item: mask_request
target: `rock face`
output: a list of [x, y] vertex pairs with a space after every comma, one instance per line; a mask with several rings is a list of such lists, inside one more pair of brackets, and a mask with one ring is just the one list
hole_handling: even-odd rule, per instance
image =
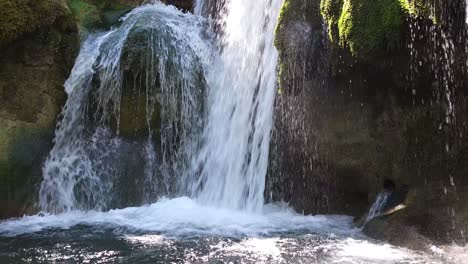
[[[150, 3], [156, 1], [146, 0], [67, 0], [71, 10], [79, 24], [84, 31], [99, 29], [108, 28], [118, 22], [119, 19], [134, 8], [142, 4]], [[194, 1], [190, 0], [163, 0], [162, 2], [169, 5], [173, 5], [182, 10], [187, 11], [192, 11], [193, 7]]]
[[193, 9], [194, 1], [192, 0], [164, 0], [163, 2], [167, 3], [165, 4], [173, 5], [180, 9], [187, 11], [192, 11]]
[[[276, 44], [280, 53], [280, 85], [277, 98], [270, 171], [268, 177], [269, 194], [273, 199], [290, 201], [298, 210], [313, 213], [333, 212], [359, 215], [365, 213], [386, 180], [394, 183], [397, 190], [407, 190], [406, 209], [380, 222], [379, 228], [374, 228], [373, 235], [397, 243], [398, 239], [391, 238], [392, 231], [401, 226], [412, 229], [420, 235], [444, 242], [456, 241], [463, 242], [468, 226], [468, 213], [466, 202], [468, 195], [467, 163], [467, 88], [468, 82], [465, 7], [465, 1], [413, 1], [409, 2], [380, 0], [370, 6], [364, 0], [334, 0], [310, 1], [290, 0], [285, 2], [276, 37]], [[321, 24], [322, 17], [327, 23], [324, 30]], [[363, 21], [368, 19], [373, 21], [369, 27]]]
[[31, 208], [35, 190], [34, 185], [40, 182], [42, 162], [45, 158], [51, 146], [56, 121], [66, 98], [63, 87], [64, 82], [68, 76], [76, 55], [79, 43], [77, 27], [72, 15], [64, 1], [60, 0], [46, 0], [24, 1], [2, 0], [0, 4], [0, 65], [0, 198], [2, 202], [0, 206], [0, 218], [20, 215]]
[[106, 28], [110, 27], [118, 21], [120, 17], [135, 7], [143, 3], [143, 0], [72, 0], [67, 0], [70, 8], [81, 28], [84, 31]]

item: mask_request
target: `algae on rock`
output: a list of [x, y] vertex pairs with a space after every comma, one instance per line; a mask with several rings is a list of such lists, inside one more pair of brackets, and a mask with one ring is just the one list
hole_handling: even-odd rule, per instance
[[321, 0], [321, 13], [328, 27], [330, 41], [342, 47], [347, 47], [353, 55], [363, 60], [368, 60], [385, 52], [399, 48], [402, 44], [404, 37], [407, 13], [408, 13], [407, 6], [400, 0], [379, 0], [375, 1], [357, 0]]
[[63, 84], [68, 76], [78, 49], [79, 42], [78, 33], [74, 19], [66, 4], [60, 0], [16, 1], [2, 0], [0, 4], [0, 12], [6, 13], [0, 16], [2, 27], [0, 31], [0, 94], [0, 192], [1, 200], [5, 202], [0, 205], [0, 218], [10, 216], [18, 216], [32, 208], [36, 182], [40, 181], [42, 163], [51, 147], [56, 120], [66, 99]]
[[109, 27], [114, 24], [126, 13], [143, 2], [143, 0], [106, 0], [102, 1], [94, 0], [67, 0], [71, 10], [80, 26], [84, 30], [92, 30], [98, 28], [104, 28]]

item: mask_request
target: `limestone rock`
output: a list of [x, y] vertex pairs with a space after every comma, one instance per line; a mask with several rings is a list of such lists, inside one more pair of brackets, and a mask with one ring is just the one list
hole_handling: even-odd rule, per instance
[[0, 195], [2, 202], [0, 206], [0, 217], [17, 216], [32, 208], [32, 200], [35, 196], [35, 191], [40, 180], [42, 163], [48, 153], [52, 143], [54, 130], [57, 119], [66, 98], [63, 85], [73, 65], [78, 48], [78, 32], [72, 15], [63, 0], [48, 0], [26, 1], [2, 0], [0, 4], [1, 8], [0, 22], [2, 26], [0, 30], [0, 175]]

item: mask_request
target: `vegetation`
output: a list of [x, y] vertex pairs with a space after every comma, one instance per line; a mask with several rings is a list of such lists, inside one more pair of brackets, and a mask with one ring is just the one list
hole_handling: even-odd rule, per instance
[[358, 0], [321, 0], [321, 12], [324, 19], [328, 25], [329, 37], [332, 42], [342, 47], [347, 47], [355, 57], [367, 60], [386, 51], [397, 49], [400, 45], [404, 36], [405, 23], [408, 12], [408, 3], [404, 0], [378, 0], [374, 1]]
[[35, 31], [41, 27], [51, 25], [59, 18], [66, 16], [68, 10], [61, 0], [46, 0], [22, 1], [0, 0], [0, 47], [4, 46], [26, 33], [30, 33]]
[[139, 1], [123, 1], [107, 0], [103, 1], [93, 0], [68, 0], [68, 4], [77, 21], [82, 29], [89, 30], [89, 29], [107, 27], [117, 22], [120, 17], [131, 10], [133, 7], [139, 3]]

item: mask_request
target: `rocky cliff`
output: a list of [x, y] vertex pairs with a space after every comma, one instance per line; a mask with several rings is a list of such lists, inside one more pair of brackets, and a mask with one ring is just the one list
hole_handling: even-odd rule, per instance
[[0, 217], [15, 216], [28, 210], [33, 206], [32, 201], [34, 185], [40, 182], [42, 162], [51, 147], [54, 129], [57, 119], [66, 98], [63, 86], [73, 64], [79, 46], [78, 33], [75, 21], [65, 2], [61, 0], [16, 1], [2, 0], [0, 5], [0, 71], [0, 194], [2, 202], [0, 206]]
[[468, 162], [466, 133], [468, 72], [466, 68], [467, 50], [464, 1], [413, 1], [379, 0], [375, 2], [355, 0], [286, 0], [276, 34], [276, 44], [280, 53], [279, 83], [268, 185], [271, 199], [290, 201], [300, 211], [311, 213], [331, 212], [352, 214], [358, 216], [363, 215], [387, 182], [394, 186], [395, 200], [405, 204], [406, 208], [388, 218], [386, 228], [367, 228], [369, 234], [395, 242], [401, 241], [392, 231], [397, 226], [405, 226], [428, 238], [446, 242], [453, 240], [463, 242], [468, 220], [466, 205], [468, 183], [465, 176]]
[[[82, 0], [0, 0], [0, 80], [0, 198], [3, 202], [0, 206], [0, 218], [15, 216], [34, 211], [38, 188], [42, 178], [42, 166], [53, 144], [54, 130], [67, 97], [63, 85], [70, 73], [80, 45], [80, 36], [89, 31], [103, 30], [118, 22], [119, 18], [144, 1], [140, 0], [108, 0], [104, 1]], [[193, 1], [166, 1], [186, 10], [192, 10]], [[138, 125], [130, 124], [132, 133], [139, 129]], [[122, 117], [135, 122], [131, 115]]]

